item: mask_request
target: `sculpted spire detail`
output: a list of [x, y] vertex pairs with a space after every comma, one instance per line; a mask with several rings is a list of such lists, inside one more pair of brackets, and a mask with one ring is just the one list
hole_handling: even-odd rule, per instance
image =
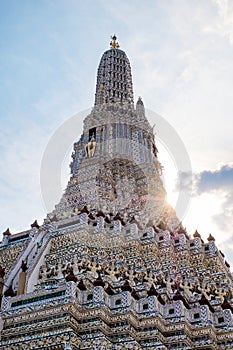
[[116, 36], [114, 35], [110, 44], [111, 48], [103, 54], [98, 69], [96, 89], [95, 100], [95, 106], [104, 105], [102, 104], [120, 102], [122, 103], [133, 104], [133, 89], [131, 71], [130, 63], [124, 51], [120, 50], [118, 42], [116, 40]]

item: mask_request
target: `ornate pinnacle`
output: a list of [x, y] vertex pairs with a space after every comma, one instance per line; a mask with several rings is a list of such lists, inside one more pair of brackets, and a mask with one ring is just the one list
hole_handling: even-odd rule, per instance
[[194, 232], [193, 237], [197, 237], [200, 238], [201, 236], [197, 230], [195, 230], [195, 234]]
[[31, 225], [31, 228], [39, 228], [40, 227], [36, 219]]
[[110, 43], [110, 47], [114, 49], [119, 48], [120, 47], [117, 41], [117, 39], [116, 35], [114, 35], [111, 37], [112, 41]]
[[10, 229], [9, 231], [9, 227], [4, 233], [3, 231], [3, 236], [10, 236], [11, 234]]
[[210, 232], [208, 239], [207, 237], [208, 242], [209, 241], [215, 241], [215, 239]]

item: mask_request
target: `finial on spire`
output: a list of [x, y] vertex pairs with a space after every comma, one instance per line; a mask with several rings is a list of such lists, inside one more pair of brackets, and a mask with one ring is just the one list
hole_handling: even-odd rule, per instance
[[114, 49], [119, 48], [120, 47], [117, 41], [117, 39], [116, 35], [114, 35], [111, 37], [112, 41], [110, 43], [110, 47]]

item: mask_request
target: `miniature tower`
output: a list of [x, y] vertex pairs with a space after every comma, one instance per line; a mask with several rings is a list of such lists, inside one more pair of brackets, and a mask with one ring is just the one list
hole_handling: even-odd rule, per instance
[[178, 221], [175, 212], [166, 201], [166, 194], [161, 179], [161, 166], [158, 160], [157, 149], [152, 129], [146, 117], [143, 102], [140, 97], [134, 107], [133, 87], [130, 64], [125, 52], [120, 49], [116, 36], [113, 36], [109, 49], [102, 56], [98, 70], [94, 108], [85, 119], [82, 137], [74, 144], [71, 166], [71, 176], [61, 200], [48, 215], [41, 226], [35, 221], [29, 230], [12, 235], [8, 228], [4, 233], [0, 248], [0, 286], [1, 302], [0, 325], [0, 350], [45, 349], [49, 350], [76, 349], [110, 350], [131, 349], [164, 350], [233, 349], [233, 298], [232, 275], [222, 253], [217, 248], [214, 237], [210, 234], [206, 243], [197, 231], [191, 237]]

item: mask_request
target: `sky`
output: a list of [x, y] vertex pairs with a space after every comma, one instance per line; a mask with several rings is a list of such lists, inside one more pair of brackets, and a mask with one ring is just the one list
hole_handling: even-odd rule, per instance
[[[41, 192], [40, 176], [43, 158], [49, 143], [56, 133], [72, 116], [93, 106], [97, 69], [102, 53], [109, 48], [110, 36], [116, 33], [121, 47], [127, 54], [131, 63], [135, 98], [142, 96], [145, 107], [163, 117], [176, 132], [183, 143], [192, 165], [192, 170], [179, 173], [176, 162], [173, 158], [171, 149], [158, 140], [159, 156], [164, 168], [164, 178], [169, 200], [174, 207], [178, 191], [189, 187], [192, 194], [191, 203], [182, 221], [191, 235], [197, 229], [205, 240], [210, 232], [216, 239], [216, 243], [225, 254], [229, 262], [233, 265], [233, 115], [233, 0], [165, 0], [161, 1], [113, 0], [82, 1], [78, 0], [1, 0], [0, 5], [0, 206], [0, 233], [10, 227], [12, 234], [27, 229], [35, 219], [42, 223], [47, 211]], [[69, 164], [72, 142], [67, 149], [60, 172], [62, 186], [61, 194], [69, 175]], [[77, 126], [77, 140], [82, 129], [82, 117]]]

